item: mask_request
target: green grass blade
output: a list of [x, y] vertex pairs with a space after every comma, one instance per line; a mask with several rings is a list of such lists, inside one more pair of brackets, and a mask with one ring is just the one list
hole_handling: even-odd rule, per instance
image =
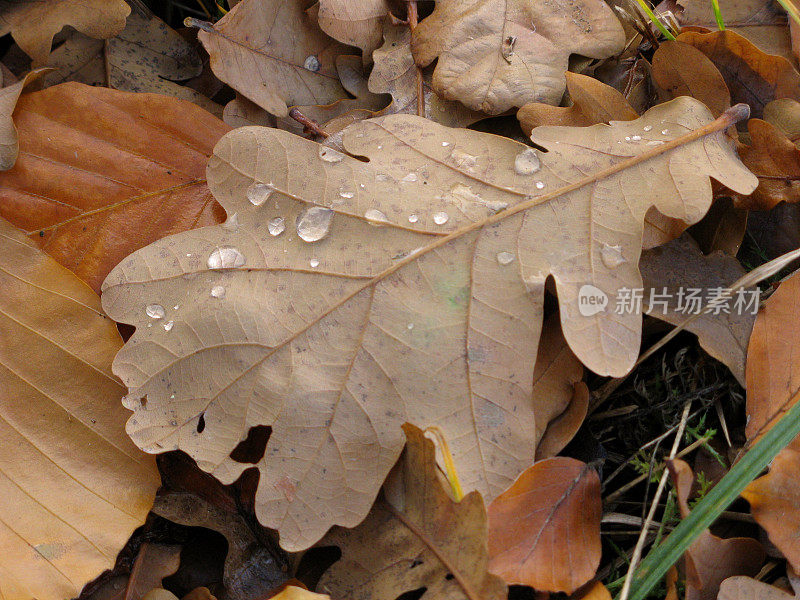
[[663, 578], [670, 567], [678, 561], [686, 550], [698, 536], [712, 524], [718, 517], [739, 495], [750, 482], [757, 477], [776, 455], [782, 449], [800, 433], [800, 402], [797, 402], [742, 458], [695, 507], [687, 518], [682, 521], [661, 544], [648, 554], [634, 574], [629, 600], [643, 600], [647, 595]]
[[792, 0], [778, 0], [782, 7], [786, 10], [789, 15], [796, 23], [800, 24], [800, 13]]
[[663, 23], [659, 20], [648, 5], [646, 0], [637, 0], [637, 2], [641, 8], [646, 14], [652, 22], [668, 40], [676, 40], [675, 36], [670, 32], [666, 28]]
[[725, 27], [720, 8], [718, 0], [711, 0], [714, 13], [717, 25], [720, 31], [725, 31]]

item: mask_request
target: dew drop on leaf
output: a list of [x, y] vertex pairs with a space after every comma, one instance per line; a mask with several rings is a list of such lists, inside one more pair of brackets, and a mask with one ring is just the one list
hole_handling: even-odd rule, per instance
[[214, 286], [210, 291], [211, 296], [215, 298], [220, 299], [225, 297], [226, 291], [225, 287], [221, 286]]
[[414, 223], [418, 222], [418, 216], [415, 214], [411, 214], [410, 216], [409, 214], [408, 220], [410, 223]]
[[162, 305], [156, 304], [151, 304], [146, 307], [146, 315], [151, 318], [156, 319], [162, 319], [165, 315], [165, 311]]
[[667, 129], [663, 129], [661, 132], [662, 135], [667, 135], [669, 132], [669, 130]]
[[278, 236], [282, 234], [285, 230], [285, 221], [283, 217], [275, 217], [269, 221], [268, 226], [268, 230], [271, 236]]
[[652, 130], [652, 126], [651, 125], [647, 125], [642, 129], [646, 132], [648, 132]]
[[312, 206], [303, 211], [297, 218], [296, 223], [296, 227], [298, 235], [301, 239], [307, 242], [315, 242], [324, 238], [328, 233], [333, 215], [333, 211], [327, 208], [318, 206]]
[[446, 223], [449, 219], [449, 215], [445, 212], [436, 212], [433, 217], [434, 222], [438, 225], [442, 225]]
[[545, 186], [544, 182], [540, 181], [538, 181], [535, 183], [535, 187], [538, 189], [543, 189]]
[[309, 261], [309, 265], [313, 268], [315, 268], [319, 266], [319, 260], [315, 258], [313, 258]]
[[268, 200], [274, 191], [273, 185], [257, 182], [250, 185], [246, 191], [246, 195], [249, 202], [255, 206], [259, 206]]
[[246, 263], [245, 258], [237, 248], [228, 246], [223, 246], [215, 249], [210, 255], [207, 261], [208, 268], [214, 270], [241, 267]]
[[532, 148], [527, 148], [518, 154], [515, 159], [514, 167], [517, 174], [522, 175], [530, 175], [540, 170], [540, 162], [537, 152]]
[[222, 225], [222, 228], [226, 230], [236, 232], [239, 228], [238, 213], [235, 212], [228, 216], [226, 220]]
[[342, 186], [339, 191], [339, 195], [341, 198], [350, 199], [354, 197], [356, 192], [352, 189], [346, 186]]
[[622, 249], [620, 245], [610, 245], [604, 243], [601, 250], [601, 257], [604, 264], [610, 268], [614, 268], [626, 262], [626, 260], [622, 253]]
[[418, 176], [414, 173], [412, 172], [403, 177], [401, 181], [406, 182], [415, 182], [418, 180]]
[[325, 146], [321, 146], [318, 152], [319, 158], [323, 161], [331, 163], [338, 163], [342, 161], [344, 157], [344, 155], [336, 150]]
[[321, 66], [320, 62], [317, 57], [313, 55], [309, 55], [304, 62], [304, 69], [314, 72], [318, 72]]
[[511, 263], [515, 260], [515, 256], [513, 253], [506, 251], [501, 251], [496, 256], [497, 260], [500, 265], [507, 265]]
[[170, 320], [170, 321], [167, 322], [163, 324], [163, 326], [164, 330], [168, 332], [173, 328], [174, 324], [174, 322]]
[[382, 224], [388, 222], [388, 218], [386, 216], [382, 211], [375, 209], [369, 209], [365, 212], [364, 217], [373, 224]]

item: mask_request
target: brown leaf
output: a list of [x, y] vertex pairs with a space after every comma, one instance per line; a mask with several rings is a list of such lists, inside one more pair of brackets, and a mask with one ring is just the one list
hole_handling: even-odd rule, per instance
[[277, 594], [271, 597], [271, 600], [330, 600], [330, 596], [312, 592], [298, 586], [287, 586]]
[[181, 546], [158, 544], [146, 542], [141, 545], [139, 552], [132, 568], [130, 577], [123, 596], [121, 600], [139, 600], [148, 592], [155, 588], [162, 586], [162, 580], [176, 572], [180, 565]]
[[789, 593], [781, 589], [746, 576], [736, 576], [729, 578], [722, 582], [717, 600], [795, 600], [798, 595]]
[[571, 400], [562, 413], [549, 421], [536, 449], [536, 459], [540, 460], [554, 456], [568, 444], [576, 434], [586, 417], [588, 410], [590, 395], [588, 388], [585, 383], [579, 382], [574, 385], [574, 390]]
[[[706, 529], [696, 539], [684, 554], [686, 574], [686, 600], [715, 600], [721, 583], [729, 577], [737, 575], [756, 575], [765, 559], [765, 552], [760, 543], [750, 538], [719, 538]], [[681, 516], [685, 519], [690, 513], [688, 501], [694, 479], [694, 475], [689, 464], [679, 459], [673, 459], [668, 464], [674, 483]]]
[[796, 146], [800, 145], [800, 102], [790, 98], [783, 98], [772, 101], [765, 106], [764, 113], [764, 119], [782, 131]]
[[570, 600], [612, 600], [612, 596], [606, 587], [600, 581], [595, 581], [588, 584], [572, 595]]
[[[741, 297], [741, 312], [736, 306], [740, 296], [734, 295], [727, 313], [723, 310], [698, 314], [708, 303], [703, 296], [709, 290], [728, 287], [746, 273], [737, 259], [719, 252], [705, 256], [691, 237], [685, 234], [679, 238], [642, 254], [640, 265], [644, 287], [644, 302], [647, 314], [675, 325], [680, 325], [695, 313], [699, 316], [686, 325], [686, 329], [696, 334], [704, 350], [727, 366], [741, 384], [745, 386], [745, 368], [747, 347], [758, 307], [757, 295], [749, 311], [746, 307], [753, 298], [743, 293]], [[679, 291], [686, 293], [697, 290], [700, 303], [694, 303]], [[754, 288], [750, 288], [744, 292], [748, 295]]]
[[0, 355], [0, 495], [0, 596], [7, 600], [60, 600], [77, 596], [83, 585], [111, 566], [133, 530], [142, 524], [151, 506], [159, 480], [153, 459], [140, 452], [124, 433], [124, 423], [129, 415], [119, 403], [124, 389], [110, 371], [112, 357], [122, 344], [114, 323], [102, 314], [97, 296], [75, 276], [35, 248], [22, 232], [0, 219]]
[[[114, 365], [131, 390], [126, 404], [136, 411], [127, 431], [149, 452], [183, 449], [223, 482], [233, 482], [246, 467], [228, 456], [253, 425], [272, 426], [255, 503], [260, 522], [280, 531], [283, 547], [299, 550], [317, 541], [331, 525], [353, 526], [362, 520], [402, 447], [401, 422], [443, 429], [466, 490], [478, 489], [489, 500], [502, 491], [530, 464], [537, 442], [532, 378], [542, 322], [545, 279], [553, 273], [559, 298], [561, 323], [571, 350], [600, 374], [624, 374], [638, 358], [641, 314], [580, 314], [578, 292], [587, 283], [613, 298], [621, 287], [641, 287], [638, 263], [642, 224], [647, 208], [655, 202], [666, 214], [696, 221], [711, 201], [708, 173], [745, 192], [755, 179], [741, 166], [722, 131], [696, 141], [661, 144], [711, 121], [706, 107], [691, 98], [681, 98], [654, 108], [637, 121], [581, 128], [538, 127], [532, 138], [550, 151], [542, 154], [512, 140], [465, 129], [450, 129], [418, 117], [400, 114], [355, 124], [343, 132], [344, 147], [364, 162], [274, 128], [241, 128], [228, 133], [217, 146], [208, 168], [210, 187], [236, 222], [163, 239], [123, 261], [104, 283], [104, 305], [114, 319], [138, 327]], [[155, 302], [164, 307], [163, 320], [149, 318], [145, 307]], [[568, 399], [575, 380], [559, 387]]]
[[525, 134], [529, 136], [533, 128], [542, 125], [585, 126], [608, 122], [613, 120], [626, 121], [636, 119], [639, 115], [628, 103], [620, 92], [592, 77], [566, 71], [566, 87], [573, 104], [569, 107], [552, 106], [545, 103], [528, 103], [521, 107], [516, 115]]
[[731, 93], [732, 103], [743, 102], [750, 105], [754, 117], [761, 117], [766, 104], [777, 98], [792, 98], [800, 101], [800, 75], [788, 60], [782, 57], [765, 53], [745, 38], [732, 31], [714, 31], [709, 33], [687, 32], [678, 36], [678, 41], [692, 45], [708, 57], [716, 66], [724, 78]]
[[64, 26], [69, 25], [87, 36], [95, 38], [109, 38], [120, 32], [125, 26], [125, 20], [130, 12], [130, 7], [122, 0], [47, 0], [32, 2], [28, 1], [2, 0], [0, 4], [0, 35], [11, 33], [17, 44], [32, 58], [34, 67], [45, 66], [50, 52], [53, 38]]
[[504, 600], [508, 592], [501, 579], [488, 573], [487, 517], [481, 495], [473, 491], [457, 503], [444, 491], [438, 476], [433, 443], [417, 428], [408, 424], [403, 427], [408, 440], [404, 454], [387, 479], [383, 498], [377, 502], [364, 522], [354, 529], [336, 528], [320, 544], [340, 546], [343, 556], [322, 577], [318, 589], [338, 598], [361, 600], [396, 597], [403, 592], [427, 588], [422, 600], [433, 599]]
[[12, 115], [24, 87], [37, 79], [44, 73], [46, 69], [39, 69], [28, 73], [22, 80], [0, 89], [0, 171], [6, 171], [12, 168], [18, 156], [19, 148], [19, 138], [17, 129], [12, 119]]
[[438, 0], [432, 13], [415, 28], [412, 40], [412, 51], [418, 65], [426, 67], [439, 58], [433, 77], [433, 89], [446, 99], [459, 101], [471, 109], [495, 115], [530, 102], [559, 103], [565, 89], [564, 76], [570, 55], [575, 54], [595, 58], [606, 58], [622, 50], [626, 39], [621, 25], [608, 6], [600, 0], [556, 0], [547, 4], [520, 0]]
[[70, 82], [22, 96], [14, 114], [20, 137], [20, 155], [14, 169], [0, 174], [0, 214], [22, 230], [41, 248], [96, 289], [111, 268], [132, 251], [170, 233], [220, 222], [224, 215], [209, 192], [205, 180], [205, 165], [214, 143], [229, 129], [220, 121], [192, 104], [159, 95], [124, 93]]
[[214, 25], [197, 23], [202, 28], [198, 37], [211, 57], [211, 67], [216, 75], [250, 100], [274, 115], [284, 117], [288, 115], [288, 106], [328, 104], [348, 96], [339, 81], [335, 67], [336, 56], [345, 53], [346, 47], [334, 41], [318, 29], [315, 10], [305, 11], [306, 0], [284, 0], [269, 2], [258, 0], [242, 0]]
[[321, 29], [330, 36], [342, 43], [360, 48], [365, 62], [371, 62], [374, 50], [380, 46], [382, 41], [383, 21], [389, 13], [388, 0], [320, 0], [318, 17]]
[[652, 75], [658, 86], [667, 93], [669, 98], [685, 95], [691, 96], [703, 102], [711, 111], [715, 117], [723, 113], [731, 104], [730, 93], [722, 75], [711, 60], [697, 48], [684, 42], [667, 40], [661, 43], [652, 58]]
[[595, 574], [601, 558], [600, 523], [602, 512], [599, 478], [594, 470], [586, 464], [572, 458], [557, 457], [539, 461], [520, 475], [511, 487], [489, 504], [489, 538], [490, 570], [504, 578], [507, 583], [527, 585], [543, 591], [571, 593], [588, 582]]

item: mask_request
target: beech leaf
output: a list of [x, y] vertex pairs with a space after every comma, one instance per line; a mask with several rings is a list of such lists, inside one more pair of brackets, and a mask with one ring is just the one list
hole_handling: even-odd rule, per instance
[[[274, 128], [243, 127], [230, 132], [217, 145], [208, 168], [209, 186], [228, 212], [227, 224], [167, 237], [125, 259], [104, 282], [103, 304], [110, 317], [138, 328], [115, 362], [115, 371], [131, 390], [125, 405], [135, 411], [127, 430], [139, 446], [152, 453], [181, 448], [223, 482], [233, 482], [247, 467], [228, 456], [254, 425], [272, 426], [255, 505], [260, 522], [279, 530], [284, 548], [299, 549], [315, 543], [333, 523], [353, 527], [363, 519], [403, 445], [400, 424], [438, 425], [449, 441], [465, 490], [478, 489], [489, 502], [530, 464], [537, 442], [534, 405], [554, 399], [535, 397], [532, 379], [542, 324], [545, 279], [553, 274], [559, 298], [561, 324], [572, 351], [599, 374], [623, 375], [635, 364], [640, 340], [641, 314], [580, 313], [579, 289], [590, 284], [612, 299], [622, 287], [642, 287], [637, 265], [644, 217], [651, 205], [688, 222], [700, 219], [711, 201], [710, 175], [746, 193], [756, 179], [740, 164], [722, 130], [744, 114], [739, 106], [713, 124], [707, 109], [694, 99], [681, 98], [654, 108], [636, 121], [580, 128], [538, 127], [532, 138], [550, 152], [539, 152], [512, 140], [469, 130], [451, 129], [411, 115], [395, 115], [357, 123], [343, 131], [343, 147], [366, 162]], [[574, 379], [559, 384], [567, 399], [572, 396]], [[155, 303], [164, 311], [147, 311]]]

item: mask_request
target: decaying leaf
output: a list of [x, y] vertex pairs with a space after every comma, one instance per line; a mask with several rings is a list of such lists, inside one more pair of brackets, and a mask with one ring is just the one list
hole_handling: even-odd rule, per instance
[[115, 558], [135, 528], [142, 524], [150, 508], [160, 480], [152, 458], [140, 452], [124, 434], [124, 422], [129, 415], [118, 402], [124, 389], [110, 371], [112, 357], [122, 344], [114, 323], [102, 314], [97, 296], [75, 276], [38, 250], [24, 234], [0, 219], [0, 364], [0, 495], [0, 597], [9, 600], [60, 600], [77, 596], [83, 585], [114, 564]]
[[542, 591], [571, 593], [587, 583], [595, 574], [601, 558], [600, 525], [602, 510], [600, 494], [600, 482], [596, 472], [588, 465], [572, 458], [554, 457], [536, 463], [519, 476], [512, 486], [491, 502], [488, 509], [490, 570], [504, 578], [507, 583], [528, 585]]
[[316, 26], [316, 11], [305, 11], [306, 0], [278, 0], [270, 2], [259, 0], [242, 0], [214, 25], [197, 23], [202, 29], [198, 36], [211, 57], [211, 67], [218, 77], [249, 99], [274, 115], [288, 116], [288, 106], [329, 104], [347, 96], [338, 79], [335, 66], [336, 57], [346, 51], [346, 47], [332, 40]]
[[[800, 277], [796, 274], [782, 282], [780, 286], [770, 297], [757, 319], [752, 333], [748, 350], [747, 375], [747, 405], [748, 419], [746, 432], [750, 441], [758, 438], [797, 401], [798, 393], [798, 373], [800, 369], [797, 328], [797, 299], [800, 295]], [[768, 474], [753, 481], [741, 495], [750, 503], [753, 517], [767, 532], [770, 540], [785, 555], [795, 572], [800, 569], [800, 521], [796, 514], [800, 501], [800, 489], [797, 484], [797, 474], [800, 467], [800, 439], [796, 438], [773, 459]]]
[[[672, 242], [644, 252], [639, 263], [644, 284], [646, 313], [675, 325], [680, 325], [695, 313], [699, 315], [687, 325], [686, 329], [696, 334], [702, 347], [712, 356], [726, 365], [741, 384], [745, 386], [745, 370], [747, 347], [758, 307], [758, 296], [751, 296], [752, 288], [731, 299], [732, 309], [700, 313], [708, 304], [708, 298], [703, 298], [703, 291], [728, 287], [746, 273], [737, 259], [719, 252], [708, 255], [703, 254], [694, 240], [686, 234]], [[739, 309], [734, 305], [741, 302]]]
[[[730, 576], [744, 575], [753, 576], [758, 572], [765, 559], [765, 552], [760, 543], [751, 538], [730, 538], [724, 539], [714, 535], [708, 530], [704, 530], [695, 540], [684, 555], [686, 575], [686, 600], [715, 600], [721, 583]], [[694, 478], [691, 468], [687, 463], [679, 459], [670, 460], [668, 465], [674, 481], [677, 499], [682, 518], [686, 518], [690, 512], [688, 502]]]
[[6, 171], [13, 167], [19, 153], [19, 138], [17, 129], [13, 122], [12, 115], [23, 89], [27, 84], [41, 76], [45, 70], [39, 69], [28, 73], [22, 80], [0, 89], [0, 171]]
[[[222, 481], [233, 482], [246, 467], [228, 455], [253, 425], [272, 426], [255, 504], [260, 522], [279, 531], [285, 549], [303, 549], [318, 540], [331, 525], [355, 526], [365, 516], [403, 444], [399, 424], [438, 425], [448, 438], [465, 490], [478, 489], [489, 502], [528, 467], [536, 449], [533, 374], [543, 315], [545, 277], [553, 274], [559, 296], [561, 325], [572, 351], [597, 373], [619, 375], [628, 372], [639, 353], [641, 314], [579, 311], [579, 291], [587, 284], [613, 299], [621, 288], [642, 286], [637, 266], [644, 215], [654, 203], [666, 214], [692, 222], [704, 214], [711, 197], [709, 174], [744, 192], [755, 186], [755, 178], [741, 166], [722, 131], [695, 141], [668, 142], [711, 121], [707, 108], [691, 98], [681, 98], [656, 107], [635, 121], [582, 128], [538, 127], [532, 139], [550, 151], [544, 154], [511, 140], [469, 130], [450, 129], [418, 117], [396, 115], [354, 124], [343, 132], [343, 146], [363, 162], [280, 130], [244, 127], [228, 133], [217, 146], [208, 168], [209, 186], [230, 215], [227, 224], [166, 238], [124, 260], [104, 282], [104, 307], [113, 319], [138, 328], [115, 362], [115, 371], [130, 388], [127, 406], [135, 411], [127, 430], [139, 446], [153, 453], [181, 448]], [[146, 309], [154, 303], [163, 307], [156, 320]], [[573, 382], [560, 388], [571, 397]]]
[[[797, 594], [790, 593], [776, 587], [746, 576], [737, 576], [729, 578], [722, 582], [717, 600], [796, 600]], [[797, 583], [796, 579], [791, 579], [793, 584]]]
[[130, 12], [130, 8], [124, 0], [49, 0], [31, 1], [1, 0], [0, 5], [0, 35], [11, 33], [17, 44], [32, 58], [34, 67], [45, 66], [50, 52], [53, 38], [64, 26], [69, 25], [85, 35], [95, 38], [108, 38], [114, 36], [124, 28], [126, 18]]
[[546, 3], [523, 0], [438, 0], [433, 12], [416, 27], [412, 40], [413, 55], [418, 65], [425, 67], [438, 58], [432, 81], [434, 91], [444, 98], [459, 101], [474, 110], [495, 114], [532, 102], [559, 103], [565, 88], [564, 77], [570, 55], [577, 54], [594, 58], [606, 58], [622, 50], [625, 40], [623, 29], [611, 10], [604, 2], [597, 0], [555, 0]]
[[533, 128], [542, 125], [587, 126], [616, 120], [625, 121], [636, 119], [639, 115], [628, 103], [620, 92], [596, 79], [588, 76], [570, 72], [565, 72], [566, 87], [573, 104], [569, 107], [552, 106], [545, 103], [530, 103], [521, 107], [516, 115], [525, 134], [529, 136]]
[[488, 572], [487, 518], [483, 500], [477, 492], [472, 492], [456, 503], [446, 492], [438, 476], [433, 443], [416, 426], [404, 425], [407, 440], [406, 451], [387, 479], [383, 497], [377, 502], [364, 522], [353, 530], [337, 528], [324, 538], [322, 544], [340, 546], [343, 557], [326, 572], [317, 588], [333, 597], [360, 600], [395, 597], [403, 592], [426, 588], [421, 600], [434, 599], [500, 600], [506, 598], [507, 590], [501, 579]]
[[383, 19], [389, 14], [388, 0], [320, 0], [318, 18], [321, 29], [333, 38], [345, 44], [361, 48], [365, 63], [371, 61], [373, 52], [382, 42]]
[[14, 168], [0, 175], [0, 214], [25, 231], [35, 243], [97, 290], [108, 271], [132, 250], [170, 233], [223, 221], [223, 214], [206, 187], [204, 168], [214, 143], [229, 129], [222, 122], [190, 103], [154, 94], [131, 94], [73, 83], [66, 83], [22, 96], [14, 114], [20, 141], [20, 156]]

